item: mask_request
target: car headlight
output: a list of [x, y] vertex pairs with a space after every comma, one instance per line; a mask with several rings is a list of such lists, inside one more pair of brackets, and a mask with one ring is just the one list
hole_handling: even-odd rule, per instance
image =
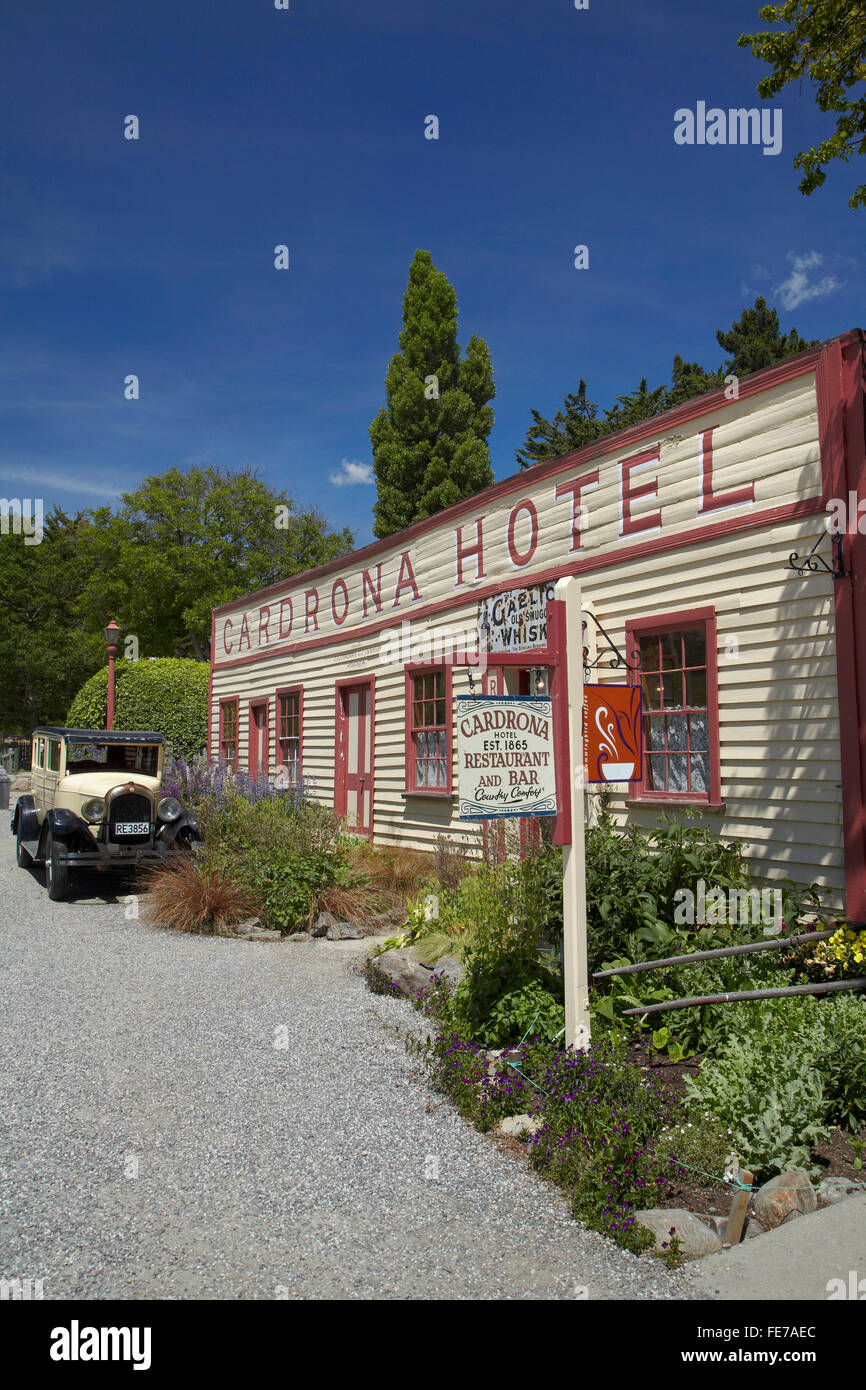
[[91, 799], [84, 803], [82, 810], [82, 815], [85, 820], [90, 823], [100, 822], [103, 818], [105, 813], [105, 804], [103, 800], [99, 799]]
[[177, 798], [171, 796], [161, 799], [158, 804], [157, 811], [158, 816], [164, 821], [171, 822], [178, 818], [183, 810], [183, 805]]

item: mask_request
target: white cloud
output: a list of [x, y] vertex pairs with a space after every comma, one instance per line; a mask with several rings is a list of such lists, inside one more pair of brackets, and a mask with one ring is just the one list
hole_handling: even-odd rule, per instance
[[839, 288], [839, 281], [833, 276], [825, 276], [818, 280], [813, 273], [823, 264], [823, 255], [814, 251], [801, 255], [791, 252], [787, 258], [793, 267], [788, 277], [773, 288], [773, 295], [780, 298], [783, 308], [790, 311], [811, 300], [827, 296]]
[[372, 465], [358, 460], [351, 460], [343, 459], [339, 470], [329, 475], [330, 481], [333, 485], [339, 487], [361, 485], [371, 485], [374, 481]]
[[101, 479], [97, 476], [80, 473], [73, 467], [68, 473], [55, 469], [41, 467], [38, 459], [4, 457], [0, 454], [0, 490], [11, 491], [10, 482], [19, 493], [22, 483], [28, 485], [31, 491], [38, 488], [50, 493], [59, 492], [75, 497], [94, 497], [108, 504], [119, 497], [122, 492], [135, 484], [126, 483], [118, 489], [116, 473], [112, 478]]

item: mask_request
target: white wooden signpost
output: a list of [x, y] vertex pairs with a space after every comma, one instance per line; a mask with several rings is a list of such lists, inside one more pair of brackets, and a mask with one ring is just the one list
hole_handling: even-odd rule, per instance
[[575, 578], [564, 578], [556, 582], [555, 598], [565, 603], [566, 659], [566, 676], [571, 777], [563, 793], [571, 798], [571, 843], [563, 846], [563, 931], [566, 1046], [585, 1049], [591, 1045], [586, 916], [585, 841], [585, 814], [582, 737], [583, 685], [582, 615], [580, 584]]
[[584, 770], [583, 765], [583, 635], [581, 590], [576, 578], [564, 578], [551, 585], [494, 596], [479, 607], [479, 650], [502, 652], [504, 661], [514, 665], [517, 651], [529, 650], [542, 659], [548, 638], [547, 601], [552, 598], [563, 604], [564, 622], [557, 625], [563, 638], [549, 654], [556, 671], [557, 700], [564, 702], [568, 718], [559, 726], [569, 743], [568, 776], [561, 776], [557, 802], [556, 772], [557, 756], [563, 765], [562, 749], [554, 746], [554, 705], [550, 698], [483, 696], [457, 699], [459, 818], [484, 820], [509, 816], [570, 815], [570, 843], [563, 844], [563, 933], [566, 1046], [583, 1050], [591, 1046], [586, 921]]

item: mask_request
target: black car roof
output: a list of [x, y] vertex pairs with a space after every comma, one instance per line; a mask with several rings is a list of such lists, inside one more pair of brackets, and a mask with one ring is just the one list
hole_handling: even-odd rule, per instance
[[39, 726], [32, 733], [58, 736], [74, 742], [109, 744], [121, 744], [134, 742], [140, 744], [164, 745], [164, 735], [154, 732], [82, 729], [54, 726]]

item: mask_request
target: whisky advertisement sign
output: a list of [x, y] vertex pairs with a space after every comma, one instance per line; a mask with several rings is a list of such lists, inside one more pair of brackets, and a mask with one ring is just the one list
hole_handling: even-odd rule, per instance
[[506, 817], [557, 815], [553, 737], [552, 703], [550, 698], [485, 696], [458, 698], [456, 716], [458, 769], [459, 819], [482, 820]]
[[478, 614], [479, 648], [480, 652], [516, 652], [546, 648], [547, 644], [547, 603], [554, 598], [555, 584], [550, 582], [525, 588], [507, 591], [486, 597], [480, 601]]

